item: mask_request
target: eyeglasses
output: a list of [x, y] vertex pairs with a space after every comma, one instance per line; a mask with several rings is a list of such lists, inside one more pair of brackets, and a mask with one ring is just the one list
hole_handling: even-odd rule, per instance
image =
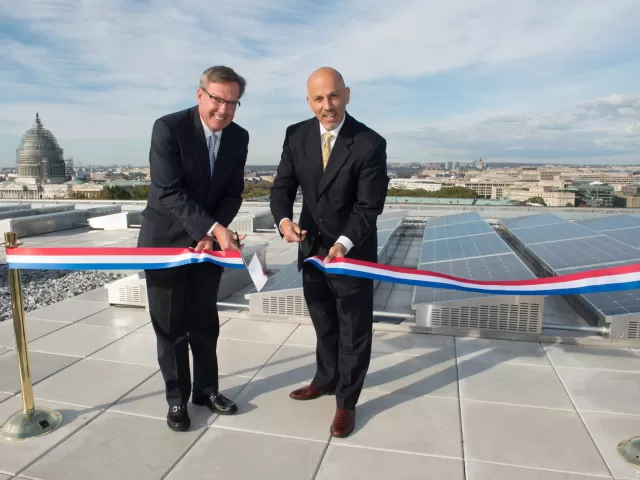
[[222, 98], [215, 96], [211, 94], [203, 88], [202, 89], [210, 98], [214, 103], [217, 106], [221, 106], [224, 104], [228, 104], [231, 108], [236, 108], [241, 106], [241, 104], [239, 100], [235, 101], [222, 99]]

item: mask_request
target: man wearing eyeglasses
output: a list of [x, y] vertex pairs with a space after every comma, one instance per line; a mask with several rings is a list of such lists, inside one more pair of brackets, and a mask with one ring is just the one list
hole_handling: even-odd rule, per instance
[[[219, 249], [235, 251], [245, 235], [238, 236], [227, 228], [239, 211], [244, 187], [244, 169], [247, 157], [249, 138], [248, 132], [233, 121], [246, 85], [245, 79], [228, 67], [216, 66], [208, 69], [201, 74], [196, 106], [158, 118], [153, 125], [149, 158], [150, 162], [151, 185], [138, 242], [138, 247], [194, 247], [196, 251]], [[165, 384], [166, 397], [169, 407], [167, 423], [174, 431], [185, 431], [191, 426], [187, 406], [190, 395], [193, 404], [209, 407], [213, 412], [222, 415], [235, 413], [238, 409], [234, 403], [219, 392], [216, 348], [219, 331], [219, 319], [216, 305], [222, 267], [208, 263], [145, 271], [150, 317], [157, 339], [158, 360]], [[189, 345], [193, 356], [193, 384], [190, 377]]]

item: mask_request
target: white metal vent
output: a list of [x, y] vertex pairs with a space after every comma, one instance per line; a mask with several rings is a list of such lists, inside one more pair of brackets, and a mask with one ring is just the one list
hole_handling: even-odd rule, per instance
[[519, 333], [540, 334], [542, 329], [543, 297], [518, 297], [492, 296], [492, 297], [469, 299], [431, 304], [422, 304], [416, 305], [416, 325], [435, 328], [442, 327], [465, 330], [484, 330]]
[[514, 305], [507, 305], [503, 304], [499, 306], [463, 307], [452, 308], [446, 307], [432, 310], [432, 327], [442, 327], [504, 331], [516, 332], [537, 333], [537, 321], [539, 306], [526, 304]]
[[627, 338], [634, 339], [640, 339], [640, 322], [638, 321], [630, 321], [628, 331]]
[[254, 230], [253, 215], [244, 215], [235, 217], [233, 221], [229, 224], [228, 229], [235, 231], [241, 234], [244, 233], [252, 233]]
[[267, 315], [305, 316], [309, 316], [309, 313], [306, 302], [303, 296], [293, 294], [295, 295], [290, 295], [275, 297], [276, 296], [262, 298], [262, 314]]

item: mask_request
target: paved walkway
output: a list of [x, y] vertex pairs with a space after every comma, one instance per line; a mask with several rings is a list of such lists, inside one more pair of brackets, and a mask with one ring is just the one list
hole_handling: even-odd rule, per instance
[[[311, 326], [257, 321], [239, 318], [225, 319], [219, 343], [221, 382], [224, 392], [239, 403], [238, 415], [218, 418], [202, 407], [190, 406], [193, 428], [187, 433], [175, 433], [166, 428], [163, 383], [156, 364], [155, 340], [145, 310], [107, 306], [104, 293], [94, 292], [28, 314], [27, 327], [36, 402], [64, 413], [65, 425], [53, 433], [25, 443], [0, 442], [0, 479], [27, 478], [47, 480], [158, 479], [319, 479], [549, 480], [640, 479], [640, 474], [618, 457], [615, 446], [621, 440], [640, 433], [640, 353], [629, 349], [608, 349], [375, 331], [372, 363], [357, 413], [357, 429], [348, 439], [330, 439], [329, 427], [335, 408], [335, 398], [326, 397], [306, 403], [289, 400], [288, 391], [308, 381], [314, 373], [314, 336]], [[11, 322], [0, 323], [0, 405], [0, 422], [20, 408], [19, 386]]]

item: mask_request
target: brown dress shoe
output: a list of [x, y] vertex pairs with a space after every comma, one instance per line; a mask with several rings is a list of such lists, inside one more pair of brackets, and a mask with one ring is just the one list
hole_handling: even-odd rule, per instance
[[334, 393], [334, 390], [324, 389], [319, 389], [310, 385], [303, 387], [295, 390], [290, 393], [290, 398], [297, 400], [311, 400], [319, 397], [325, 395], [330, 395]]
[[354, 430], [355, 424], [355, 418], [356, 414], [355, 409], [351, 410], [337, 408], [332, 425], [330, 430], [332, 435], [340, 438], [348, 436]]

